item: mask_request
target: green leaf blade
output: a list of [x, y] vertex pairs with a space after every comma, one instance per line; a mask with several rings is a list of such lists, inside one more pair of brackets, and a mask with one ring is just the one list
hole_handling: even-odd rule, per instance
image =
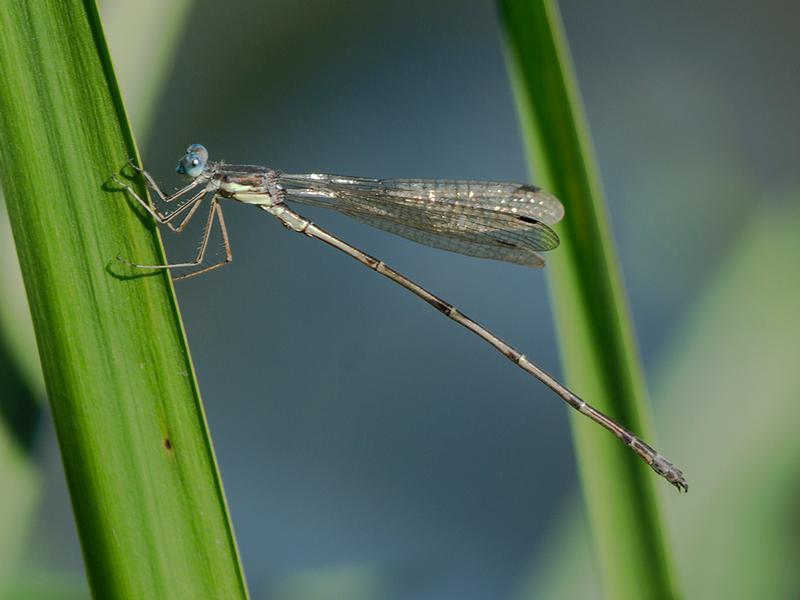
[[246, 587], [177, 306], [168, 274], [129, 278], [114, 258], [119, 254], [153, 265], [165, 262], [157, 232], [140, 218], [109, 177], [136, 154], [94, 3], [70, 0], [57, 3], [8, 2], [0, 12], [0, 172], [36, 331], [38, 346], [91, 586], [97, 597], [247, 597]]
[[[566, 41], [556, 3], [549, 0], [502, 0], [499, 4], [506, 29], [508, 61], [531, 170], [536, 173], [536, 182], [554, 193], [565, 204], [566, 217], [558, 228], [563, 244], [550, 258], [549, 278], [562, 360], [567, 382], [574, 391], [649, 442], [653, 442], [649, 424], [644, 380], [591, 144]], [[571, 415], [581, 479], [606, 592], [608, 598], [673, 598], [678, 595], [654, 487], [664, 483], [619, 441], [580, 415]]]

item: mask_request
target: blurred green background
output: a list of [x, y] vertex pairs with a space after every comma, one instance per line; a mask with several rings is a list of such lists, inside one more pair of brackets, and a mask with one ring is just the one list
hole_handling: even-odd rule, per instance
[[[225, 207], [235, 259], [227, 269], [176, 285], [248, 580], [254, 599], [597, 598], [600, 590], [580, 501], [565, 409], [558, 399], [423, 304], [328, 249], [287, 233], [265, 214], [236, 205]], [[799, 437], [800, 278], [795, 263], [800, 249], [799, 92], [797, 6], [789, 2], [564, 2], [560, 4], [599, 161], [655, 411], [656, 446], [686, 472], [692, 490], [684, 497], [661, 485], [681, 586], [689, 598], [790, 598], [800, 596]], [[177, 185], [173, 167], [188, 143], [204, 143], [215, 159], [263, 164], [293, 172], [324, 171], [380, 177], [527, 179], [494, 4], [490, 1], [375, 3], [276, 0], [268, 3], [145, 2], [135, 10], [118, 0], [101, 3], [120, 83], [148, 166], [166, 186]], [[84, 597], [88, 594], [57, 447], [45, 406], [5, 217], [0, 222], [0, 323], [0, 477], [0, 578], [14, 581], [14, 597]], [[543, 272], [431, 250], [321, 211], [306, 210], [316, 221], [416, 279], [486, 324], [554, 374], [559, 370]], [[198, 231], [164, 239], [173, 259], [192, 255]]]

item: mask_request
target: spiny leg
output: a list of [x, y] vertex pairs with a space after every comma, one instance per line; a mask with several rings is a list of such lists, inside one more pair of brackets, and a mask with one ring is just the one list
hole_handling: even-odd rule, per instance
[[228, 234], [220, 204], [215, 199], [213, 202], [213, 210], [216, 211], [218, 221], [220, 226], [220, 230], [223, 238], [223, 245], [225, 252], [225, 258], [221, 261], [199, 270], [188, 273], [174, 278], [176, 281], [190, 278], [224, 266], [232, 262], [232, 254]]
[[[203, 195], [206, 193], [204, 189], [203, 192], [197, 195], [184, 205], [169, 215], [163, 223], [174, 232], [179, 234], [182, 233], [189, 222], [193, 217], [201, 205]], [[186, 216], [185, 216], [177, 227], [173, 226], [171, 222], [172, 219], [186, 210], [189, 206], [193, 206]]]
[[143, 176], [147, 185], [158, 195], [161, 201], [168, 203], [174, 201], [182, 195], [197, 186], [200, 182], [197, 178], [182, 188], [168, 195], [163, 192], [158, 184], [149, 172], [135, 164], [134, 160], [130, 160], [128, 165]]
[[[216, 215], [219, 221], [226, 255], [224, 259], [218, 263], [176, 278], [176, 280], [191, 277], [225, 265], [232, 261], [232, 253], [230, 248], [229, 239], [221, 208], [215, 197], [211, 203], [197, 255], [193, 261], [178, 263], [170, 263], [162, 265], [145, 265], [134, 263], [118, 257], [119, 260], [137, 268], [146, 269], [165, 269], [198, 267], [203, 262], [210, 238], [215, 216]], [[193, 215], [200, 203], [198, 202], [194, 208], [177, 229], [182, 229]]]
[[[153, 207], [141, 198], [135, 190], [127, 183], [112, 175], [113, 181], [125, 189], [128, 194], [139, 204], [160, 224], [166, 225], [174, 232], [180, 233], [194, 214], [201, 203], [200, 201], [207, 192], [205, 188], [193, 196], [177, 209], [169, 213], [162, 213], [157, 207]], [[193, 207], [187, 216], [177, 228], [171, 224], [172, 220], [185, 211], [193, 204]], [[188, 191], [185, 188], [181, 193]]]

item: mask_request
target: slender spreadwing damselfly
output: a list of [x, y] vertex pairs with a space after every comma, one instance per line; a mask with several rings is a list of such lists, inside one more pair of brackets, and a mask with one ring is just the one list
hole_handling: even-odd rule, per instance
[[[159, 265], [129, 264], [141, 269], [194, 269], [174, 279], [192, 277], [230, 263], [232, 255], [220, 201], [225, 198], [256, 206], [269, 213], [289, 229], [326, 243], [408, 290], [478, 336], [523, 370], [543, 382], [570, 406], [608, 430], [628, 446], [654, 470], [681, 491], [688, 491], [688, 485], [681, 471], [629, 430], [587, 403], [504, 341], [445, 301], [380, 261], [322, 229], [290, 208], [286, 202], [329, 208], [367, 224], [427, 245], [467, 255], [498, 260], [533, 267], [545, 266], [539, 252], [555, 249], [559, 243], [558, 235], [550, 228], [564, 216], [563, 206], [555, 197], [537, 187], [523, 184], [458, 180], [378, 179], [322, 174], [291, 175], [262, 166], [228, 164], [208, 160], [208, 150], [200, 144], [193, 144], [179, 161], [177, 172], [192, 181], [172, 194], [165, 194], [150, 174], [131, 163], [163, 203], [175, 203], [176, 208], [168, 213], [152, 207], [129, 185], [118, 178], [112, 178], [157, 221], [180, 234], [196, 213], [206, 197], [211, 199], [197, 256], [192, 261]], [[203, 266], [212, 228], [216, 222], [221, 233], [226, 258], [209, 266]]]

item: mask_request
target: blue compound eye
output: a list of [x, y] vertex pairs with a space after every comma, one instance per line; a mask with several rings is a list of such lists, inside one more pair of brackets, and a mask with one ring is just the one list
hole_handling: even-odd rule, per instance
[[180, 160], [176, 169], [176, 172], [191, 178], [196, 178], [203, 174], [208, 161], [208, 152], [206, 148], [199, 144], [193, 144], [188, 147], [185, 155]]

